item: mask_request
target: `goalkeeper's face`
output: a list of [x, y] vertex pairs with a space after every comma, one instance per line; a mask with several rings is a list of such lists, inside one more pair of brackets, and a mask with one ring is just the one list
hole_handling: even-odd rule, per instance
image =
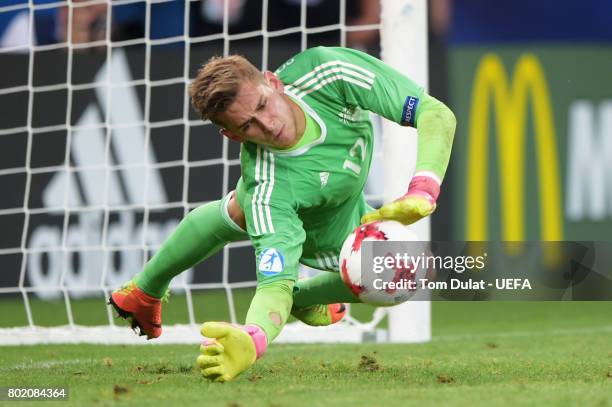
[[233, 103], [223, 112], [218, 114], [215, 119], [223, 128], [220, 133], [231, 139], [240, 142], [248, 141], [258, 144], [280, 149], [288, 149], [297, 143], [304, 131], [305, 125], [305, 117], [300, 107], [284, 94], [282, 82], [271, 72], [265, 72], [263, 82], [244, 81]]

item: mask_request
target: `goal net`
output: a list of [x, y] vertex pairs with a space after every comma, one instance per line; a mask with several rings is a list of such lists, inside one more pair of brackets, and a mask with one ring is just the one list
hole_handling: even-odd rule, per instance
[[[0, 308], [0, 344], [93, 342], [98, 343], [142, 343], [105, 304], [112, 290], [131, 279], [143, 266], [188, 211], [231, 192], [239, 176], [238, 146], [217, 135], [214, 125], [200, 121], [190, 107], [186, 89], [201, 63], [214, 55], [241, 54], [263, 69], [274, 69], [297, 52], [315, 45], [358, 46], [378, 54], [378, 33], [382, 39], [382, 57], [422, 83], [426, 83], [426, 29], [424, 0], [383, 1], [382, 20], [368, 21], [353, 3], [345, 0], [224, 0], [147, 2], [132, 0], [65, 2], [41, 1], [10, 1], [0, 6], [0, 62], [3, 68], [0, 80], [0, 183], [3, 193], [0, 202]], [[164, 306], [164, 333], [157, 343], [197, 343], [199, 324], [209, 319], [242, 322], [254, 291], [254, 256], [249, 241], [228, 244], [221, 252], [174, 279], [170, 303]], [[276, 342], [426, 341], [429, 337], [429, 303], [415, 302], [388, 309], [353, 304], [343, 322], [330, 327], [314, 328], [290, 321]], [[415, 161], [386, 159], [401, 147], [410, 150], [415, 138], [392, 134], [399, 128], [377, 120], [385, 140], [379, 135], [366, 197], [375, 205], [401, 193], [408, 180], [383, 183], [386, 162], [404, 162], [410, 175]], [[406, 59], [422, 64], [418, 72], [409, 72]], [[423, 238], [429, 238], [427, 222], [417, 226]], [[409, 39], [411, 51], [400, 48]], [[306, 277], [317, 271], [303, 270]], [[405, 28], [414, 27], [404, 38]]]

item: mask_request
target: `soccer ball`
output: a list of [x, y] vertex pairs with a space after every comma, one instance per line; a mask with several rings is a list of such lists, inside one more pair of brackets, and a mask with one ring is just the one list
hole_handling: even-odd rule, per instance
[[[340, 253], [340, 271], [342, 279], [349, 289], [364, 303], [380, 306], [391, 306], [405, 302], [413, 296], [418, 288], [418, 279], [424, 277], [425, 271], [422, 267], [416, 268], [413, 262], [397, 262], [391, 253], [386, 253], [385, 257], [389, 257], [388, 267], [381, 271], [379, 267], [376, 273], [373, 267], [368, 265], [362, 269], [362, 241], [418, 242], [417, 234], [400, 223], [395, 221], [377, 221], [358, 226], [346, 239]], [[414, 251], [418, 244], [405, 246]]]

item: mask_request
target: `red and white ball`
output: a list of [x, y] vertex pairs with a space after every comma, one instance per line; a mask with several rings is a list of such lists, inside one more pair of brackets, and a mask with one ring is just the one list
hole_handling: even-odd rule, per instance
[[[362, 263], [361, 249], [363, 241], [386, 241], [415, 242], [419, 240], [415, 232], [411, 231], [404, 225], [395, 221], [378, 221], [358, 226], [346, 239], [340, 253], [340, 271], [342, 279], [349, 289], [364, 303], [380, 306], [391, 306], [405, 302], [415, 294], [416, 289], [402, 288], [390, 289], [376, 289], [371, 283], [367, 284], [362, 280], [373, 281], [377, 276], [389, 281], [398, 281], [402, 279], [415, 280], [425, 274], [424, 270], [416, 270], [412, 267], [407, 268], [399, 266], [393, 270], [385, 271], [386, 275], [376, 275], [370, 267], [362, 270]], [[361, 273], [372, 273], [368, 277]]]

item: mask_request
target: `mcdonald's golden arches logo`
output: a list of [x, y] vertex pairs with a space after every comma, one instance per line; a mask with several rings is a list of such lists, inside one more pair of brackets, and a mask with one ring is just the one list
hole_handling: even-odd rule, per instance
[[489, 106], [493, 103], [496, 120], [495, 134], [498, 147], [498, 152], [502, 240], [509, 241], [525, 241], [525, 210], [524, 206], [525, 182], [526, 121], [529, 97], [532, 102], [539, 197], [541, 240], [556, 241], [563, 239], [563, 227], [561, 207], [560, 176], [555, 131], [547, 82], [538, 58], [531, 54], [522, 54], [517, 62], [510, 82], [500, 58], [494, 54], [486, 54], [481, 60], [477, 69], [473, 87], [468, 140], [467, 209], [467, 240], [487, 241], [488, 152]]

